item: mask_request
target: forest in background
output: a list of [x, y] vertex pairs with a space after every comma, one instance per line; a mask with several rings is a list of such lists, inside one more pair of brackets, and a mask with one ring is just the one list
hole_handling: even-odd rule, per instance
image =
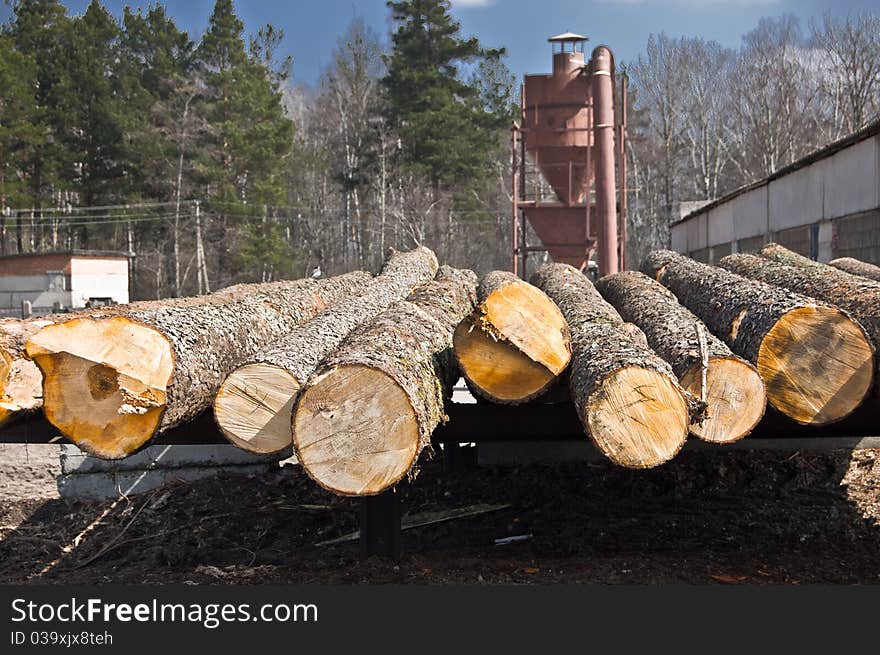
[[[357, 18], [346, 27], [317, 88], [296, 86], [288, 61], [277, 57], [284, 32], [268, 24], [247, 36], [231, 0], [217, 0], [204, 35], [182, 32], [161, 4], [126, 10], [119, 20], [94, 0], [82, 15], [70, 16], [58, 0], [16, 0], [0, 35], [0, 250], [3, 254], [73, 248], [133, 251], [133, 296], [151, 298], [200, 293], [236, 282], [305, 276], [317, 265], [326, 275], [355, 268], [378, 269], [386, 248], [428, 244], [444, 262], [481, 271], [508, 267], [510, 206], [509, 127], [519, 114], [517, 82], [504, 63], [504, 52], [463, 34], [446, 0], [391, 1], [392, 33], [380, 36]], [[880, 111], [880, 18], [872, 14], [817, 20], [804, 29], [792, 15], [762, 20], [736, 51], [699, 38], [651, 35], [644, 52], [631, 62], [618, 62], [618, 73], [629, 79], [630, 262], [636, 262], [648, 248], [666, 245], [679, 201], [713, 198], [760, 177], [865, 124]]]

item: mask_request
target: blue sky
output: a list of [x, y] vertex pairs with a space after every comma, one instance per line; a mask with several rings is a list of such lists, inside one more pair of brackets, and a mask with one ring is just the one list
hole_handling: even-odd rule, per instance
[[[453, 0], [453, 10], [465, 33], [477, 35], [486, 46], [507, 46], [508, 64], [518, 77], [527, 72], [546, 72], [550, 66], [547, 36], [569, 30], [588, 35], [593, 45], [604, 43], [611, 47], [619, 61], [633, 59], [643, 50], [649, 34], [664, 31], [672, 35], [699, 35], [731, 47], [738, 47], [742, 35], [754, 27], [762, 16], [773, 16], [788, 12], [800, 16], [804, 29], [811, 17], [819, 17], [827, 11], [840, 15], [861, 11], [880, 11], [877, 0], [460, 0]], [[329, 61], [331, 52], [339, 35], [354, 16], [360, 16], [386, 39], [390, 29], [388, 11], [383, 0], [236, 0], [236, 8], [250, 34], [268, 21], [285, 30], [283, 50], [294, 58], [294, 83], [314, 84]], [[205, 29], [214, 0], [165, 0], [166, 7], [175, 20], [195, 38]], [[105, 0], [104, 4], [119, 16], [124, 5], [146, 5], [150, 0]], [[65, 4], [73, 14], [83, 12], [89, 0], [67, 0]], [[9, 12], [4, 6], [0, 12], [4, 16]]]

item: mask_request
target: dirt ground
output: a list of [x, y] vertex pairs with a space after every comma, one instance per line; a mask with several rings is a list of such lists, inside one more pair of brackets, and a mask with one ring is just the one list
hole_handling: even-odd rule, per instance
[[[428, 463], [405, 492], [404, 509], [409, 513], [439, 512], [482, 504], [510, 504], [505, 509], [405, 531], [402, 560], [360, 559], [358, 542], [319, 546], [315, 544], [357, 530], [359, 502], [323, 493], [294, 465], [260, 477], [227, 477], [167, 487], [157, 492], [112, 503], [53, 499], [44, 464], [15, 476], [29, 493], [13, 495], [5, 478], [0, 499], [0, 582], [11, 583], [377, 583], [532, 583], [565, 582], [622, 583], [879, 583], [880, 575], [880, 449], [854, 452], [686, 452], [660, 469], [630, 472], [605, 463], [511, 468], [468, 468], [456, 474], [446, 471], [440, 458]], [[497, 546], [495, 540], [521, 536], [526, 538]]]

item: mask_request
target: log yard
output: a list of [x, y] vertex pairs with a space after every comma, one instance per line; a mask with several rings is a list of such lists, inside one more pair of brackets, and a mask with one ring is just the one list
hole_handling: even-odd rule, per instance
[[[704, 41], [651, 36], [644, 54], [623, 43], [618, 53], [573, 31], [527, 39], [548, 73], [503, 69], [506, 54], [460, 34], [468, 12], [501, 11], [494, 3], [388, 2], [386, 41], [356, 19], [313, 84], [289, 82], [271, 24], [245, 42], [243, 25], [229, 0], [218, 0], [205, 32], [191, 41], [159, 5], [118, 17], [94, 0], [83, 15], [44, 14], [51, 3], [15, 3], [0, 39], [0, 156], [19, 147], [22, 161], [0, 165], [0, 583], [230, 585], [389, 583], [403, 584], [670, 583], [722, 585], [880, 584], [880, 117], [832, 103], [857, 96], [839, 90], [797, 131], [799, 117], [768, 109], [788, 130], [770, 145], [755, 130], [734, 137], [761, 88], [726, 88], [776, 74], [756, 67], [811, 48], [809, 75], [832, 68], [837, 19], [875, 39], [876, 17], [828, 18], [811, 40], [772, 50], [765, 22], [724, 59]], [[34, 75], [16, 94], [36, 93], [38, 130], [18, 129], [3, 87]], [[109, 124], [93, 129], [55, 96], [95, 84], [77, 101]], [[28, 43], [66, 43], [51, 68]], [[658, 48], [681, 57], [662, 64], [684, 72], [659, 80]], [[99, 56], [111, 92], [85, 72]], [[103, 23], [114, 30], [109, 55], [95, 31]], [[674, 82], [683, 86], [662, 103], [657, 95]], [[808, 100], [843, 81], [817, 83]]]

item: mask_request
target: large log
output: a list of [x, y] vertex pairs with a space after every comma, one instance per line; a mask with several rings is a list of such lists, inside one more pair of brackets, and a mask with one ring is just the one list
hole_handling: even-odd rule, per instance
[[707, 403], [707, 413], [703, 421], [690, 426], [691, 433], [704, 441], [724, 443], [739, 440], [751, 432], [762, 418], [766, 403], [766, 394], [761, 376], [752, 364], [735, 355], [726, 344], [710, 333], [701, 320], [689, 310], [680, 304], [674, 294], [654, 280], [639, 272], [627, 271], [606, 276], [597, 281], [596, 288], [624, 319], [638, 326], [646, 337], [648, 345], [669, 364], [683, 387], [689, 392]]
[[249, 284], [238, 284], [207, 295], [159, 300], [133, 302], [129, 304], [91, 308], [24, 319], [6, 319], [0, 322], [0, 426], [21, 415], [41, 409], [43, 404], [42, 389], [42, 375], [35, 363], [28, 358], [25, 347], [27, 340], [47, 325], [64, 322], [78, 318], [116, 315], [129, 311], [155, 309], [170, 306], [189, 306], [227, 302], [260, 292], [269, 292], [291, 282], [280, 282]]
[[444, 405], [459, 374], [451, 346], [455, 326], [474, 309], [477, 278], [471, 271], [453, 269], [443, 266], [434, 281], [418, 287], [406, 300], [393, 304], [362, 329], [358, 330], [323, 362], [300, 395], [293, 412], [293, 441], [296, 454], [305, 471], [322, 487], [338, 494], [353, 496], [374, 495], [395, 485], [412, 470], [422, 449], [429, 444], [434, 429], [445, 418]]
[[813, 262], [808, 266], [790, 266], [780, 263], [781, 259], [770, 259], [748, 254], [733, 254], [725, 257], [719, 262], [719, 266], [745, 277], [788, 289], [834, 305], [848, 312], [864, 327], [875, 349], [875, 354], [880, 354], [880, 284], [842, 271], [828, 265]]
[[231, 373], [222, 384], [214, 401], [214, 416], [223, 434], [236, 446], [255, 453], [273, 453], [289, 447], [292, 441], [291, 422], [293, 405], [300, 391], [322, 360], [340, 345], [353, 330], [372, 319], [394, 302], [407, 296], [416, 286], [432, 280], [438, 268], [436, 257], [431, 250], [421, 247], [409, 252], [401, 253], [392, 251], [381, 273], [359, 294], [338, 302], [311, 320], [283, 336]]
[[459, 324], [454, 333], [454, 350], [463, 375], [473, 391], [487, 399], [506, 404], [518, 404], [532, 399], [543, 393], [567, 367], [571, 356], [570, 337], [568, 327], [558, 307], [540, 290], [508, 272], [495, 270], [482, 278], [478, 289], [476, 310]]
[[725, 341], [733, 352], [756, 365], [765, 383], [768, 401], [779, 411], [801, 424], [824, 425], [844, 418], [861, 404], [870, 390], [874, 372], [873, 347], [863, 328], [842, 310], [779, 287], [748, 279], [721, 268], [706, 265], [671, 251], [661, 250], [650, 253], [643, 263], [642, 271], [673, 291], [681, 303], [702, 319], [712, 333]]
[[208, 303], [175, 302], [148, 308], [118, 308], [113, 315], [81, 317], [45, 327], [27, 341], [27, 352], [43, 373], [44, 412], [49, 420], [80, 447], [97, 456], [110, 459], [125, 457], [143, 447], [154, 435], [193, 418], [209, 406], [224, 378], [241, 362], [278, 337], [311, 318], [337, 300], [365, 288], [371, 278], [370, 273], [356, 272], [324, 280], [305, 280], [261, 286], [257, 294], [237, 294]]
[[848, 273], [875, 281], [880, 283], [880, 266], [849, 257], [842, 257], [830, 261], [829, 265]]
[[829, 264], [818, 262], [786, 248], [778, 243], [768, 243], [756, 254], [763, 259], [783, 265], [802, 269], [806, 269], [832, 277], [839, 284], [857, 286], [862, 289], [867, 289], [871, 287], [880, 288], [879, 282]]
[[775, 261], [778, 263], [790, 266], [811, 268], [815, 267], [822, 268], [827, 270], [828, 265], [818, 262], [789, 249], [777, 243], [772, 242], [765, 245], [755, 254], [765, 259]]
[[639, 339], [633, 337], [633, 327], [627, 327], [615, 309], [603, 299], [583, 273], [570, 266], [562, 264], [549, 264], [539, 268], [530, 281], [543, 291], [559, 306], [571, 330], [572, 358], [569, 388], [579, 416], [590, 438], [601, 451], [617, 464], [631, 468], [646, 468], [659, 465], [675, 456], [686, 440], [690, 421], [688, 400], [668, 363], [655, 354]]

